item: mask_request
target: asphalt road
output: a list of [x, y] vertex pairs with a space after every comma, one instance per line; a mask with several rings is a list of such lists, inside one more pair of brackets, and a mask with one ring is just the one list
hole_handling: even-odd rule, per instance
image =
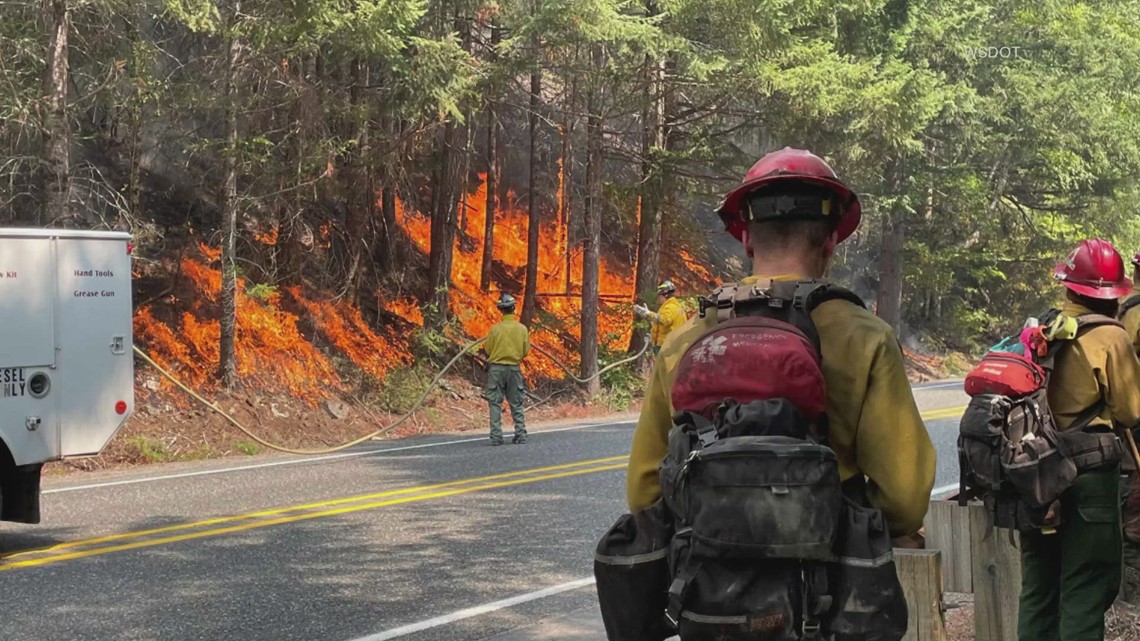
[[[469, 641], [486, 639], [589, 608], [596, 598], [591, 584], [593, 548], [599, 536], [624, 510], [624, 466], [633, 424], [629, 421], [536, 426], [527, 445], [490, 448], [481, 434], [455, 434], [373, 444], [345, 455], [308, 459], [268, 456], [77, 476], [51, 481], [45, 489], [43, 522], [35, 526], [0, 524], [0, 637], [4, 640], [189, 640]], [[916, 394], [939, 452], [938, 487], [956, 482], [956, 410], [967, 401], [957, 384], [918, 387]]]

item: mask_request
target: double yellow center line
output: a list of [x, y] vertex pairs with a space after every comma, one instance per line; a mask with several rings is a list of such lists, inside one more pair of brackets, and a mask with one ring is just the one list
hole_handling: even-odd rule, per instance
[[473, 492], [514, 486], [626, 468], [627, 456], [615, 456], [473, 478], [438, 484], [418, 486], [250, 513], [209, 519], [159, 528], [110, 535], [67, 542], [48, 547], [22, 551], [0, 557], [0, 571], [18, 568], [40, 566], [63, 561], [161, 545], [366, 510], [443, 498]]
[[967, 406], [954, 407], [932, 410], [922, 413], [922, 417], [924, 421], [928, 421], [954, 419], [961, 417]]
[[[429, 485], [422, 485], [243, 514], [213, 518], [158, 528], [120, 533], [66, 542], [51, 546], [0, 555], [0, 571], [46, 565], [70, 560], [169, 544], [319, 518], [398, 505], [432, 500], [470, 493], [615, 470], [625, 469], [628, 456], [622, 455], [523, 470]], [[966, 407], [954, 407], [923, 412], [923, 419], [929, 421], [957, 418]]]

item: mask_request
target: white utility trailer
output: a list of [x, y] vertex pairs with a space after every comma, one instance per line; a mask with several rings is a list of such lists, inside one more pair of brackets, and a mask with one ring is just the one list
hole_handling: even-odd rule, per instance
[[0, 228], [0, 451], [0, 520], [33, 523], [40, 522], [40, 472], [47, 461], [98, 454], [134, 411], [134, 393], [130, 235], [125, 233], [42, 229]]

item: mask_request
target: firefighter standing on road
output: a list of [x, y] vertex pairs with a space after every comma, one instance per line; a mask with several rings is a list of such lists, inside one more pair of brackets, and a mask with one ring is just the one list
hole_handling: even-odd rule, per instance
[[490, 439], [493, 446], [503, 445], [502, 424], [502, 403], [505, 397], [509, 406], [515, 430], [512, 444], [526, 444], [527, 436], [524, 413], [524, 396], [525, 384], [519, 364], [530, 353], [529, 330], [515, 319], [516, 299], [512, 296], [503, 292], [496, 306], [503, 313], [503, 319], [491, 328], [483, 344], [489, 362], [488, 375], [485, 397], [489, 404]]
[[[1122, 555], [1120, 499], [1120, 459], [1116, 463], [1081, 473], [1061, 498], [1060, 526], [1054, 534], [1030, 533], [1021, 537], [1023, 575], [1018, 634], [1020, 641], [1099, 641], [1104, 639], [1104, 615], [1117, 597], [1122, 577]], [[1071, 345], [1058, 353], [1046, 393], [1059, 430], [1079, 429], [1078, 420], [1099, 405], [1102, 411], [1088, 422], [1086, 431], [1111, 430], [1116, 426], [1131, 428], [1140, 423], [1140, 366], [1130, 338], [1118, 325], [1101, 325], [1077, 336]], [[1054, 277], [1067, 288], [1067, 301], [1060, 313], [1072, 318], [1094, 313], [1114, 318], [1119, 310], [1117, 300], [1132, 289], [1121, 257], [1108, 241], [1093, 239], [1084, 241], [1054, 271]]]
[[677, 287], [669, 280], [665, 280], [657, 288], [657, 293], [659, 308], [657, 312], [651, 312], [645, 305], [634, 305], [634, 311], [640, 318], [649, 318], [652, 326], [651, 337], [655, 355], [659, 353], [666, 337], [681, 327], [688, 319], [683, 305], [675, 296]]
[[[811, 315], [820, 337], [831, 445], [837, 456], [842, 480], [865, 476], [867, 499], [883, 513], [893, 537], [914, 534], [922, 525], [934, 480], [936, 455], [911, 391], [899, 343], [890, 327], [868, 311], [848, 301], [834, 300], [821, 303]], [[742, 282], [753, 285], [762, 279], [797, 280], [822, 278], [839, 242], [853, 234], [861, 219], [861, 206], [855, 193], [840, 181], [824, 161], [808, 151], [788, 148], [765, 155], [749, 170], [742, 185], [728, 195], [718, 211], [729, 232], [743, 242], [753, 262], [753, 275]], [[705, 319], [695, 318], [682, 325], [657, 358], [633, 439], [627, 474], [627, 500], [632, 513], [648, 508], [660, 497], [658, 468], [666, 454], [672, 414], [671, 391], [681, 355], [717, 321], [714, 314]]]

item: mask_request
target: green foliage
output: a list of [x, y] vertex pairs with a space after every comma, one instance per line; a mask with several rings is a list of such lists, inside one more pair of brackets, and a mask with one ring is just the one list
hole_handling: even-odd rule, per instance
[[166, 442], [156, 437], [140, 436], [134, 436], [129, 440], [129, 444], [142, 459], [148, 463], [160, 463], [175, 460], [175, 456]]
[[260, 452], [260, 447], [256, 442], [245, 440], [235, 440], [232, 445], [235, 450], [245, 455], [250, 456], [254, 455]]
[[206, 444], [200, 444], [188, 450], [174, 448], [173, 444], [157, 437], [139, 435], [129, 438], [128, 444], [138, 457], [147, 463], [162, 463], [174, 461], [183, 461], [198, 460], [216, 457], [219, 453], [213, 448]]
[[257, 283], [248, 288], [246, 294], [250, 297], [265, 302], [278, 293], [278, 287], [262, 283]]
[[377, 393], [375, 401], [384, 410], [394, 414], [402, 415], [412, 410], [415, 402], [427, 387], [433, 376], [429, 365], [425, 361], [409, 366], [398, 368], [389, 372]]
[[[645, 382], [637, 373], [635, 369], [635, 363], [629, 363], [604, 372], [601, 377], [601, 383], [602, 389], [601, 402], [614, 411], [624, 411], [628, 410], [633, 401], [644, 394]], [[602, 367], [606, 364], [626, 359], [630, 356], [624, 352], [602, 349], [599, 355], [599, 360]]]

